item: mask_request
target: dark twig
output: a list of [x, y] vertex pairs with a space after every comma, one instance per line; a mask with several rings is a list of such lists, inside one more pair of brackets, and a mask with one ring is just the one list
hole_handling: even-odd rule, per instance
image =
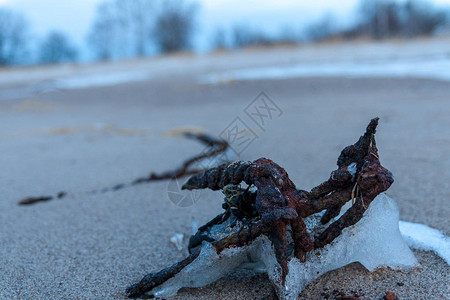
[[[215, 157], [223, 153], [228, 149], [229, 145], [225, 140], [215, 138], [203, 133], [184, 133], [183, 135], [188, 138], [196, 140], [200, 142], [206, 146], [205, 150], [201, 153], [185, 161], [180, 168], [162, 173], [152, 173], [146, 177], [141, 177], [134, 180], [129, 183], [125, 183], [117, 184], [113, 186], [90, 192], [95, 194], [99, 191], [103, 193], [107, 192], [120, 190], [129, 187], [140, 184], [148, 183], [154, 181], [178, 178], [203, 172], [208, 168], [202, 167], [192, 168], [193, 165], [197, 164], [201, 164], [202, 160]], [[66, 196], [67, 192], [61, 192], [54, 196], [32, 197], [26, 198], [18, 202], [18, 205], [29, 205], [41, 202], [48, 201], [55, 199], [60, 199]]]
[[34, 204], [40, 202], [44, 202], [55, 199], [55, 198], [58, 199], [64, 198], [66, 196], [66, 192], [60, 192], [55, 196], [57, 197], [51, 196], [32, 197], [26, 198], [17, 203], [20, 205], [29, 205]]
[[199, 173], [203, 172], [207, 169], [201, 167], [196, 169], [190, 169], [192, 165], [200, 162], [205, 159], [214, 157], [226, 151], [229, 145], [225, 140], [217, 139], [206, 134], [184, 133], [185, 137], [197, 140], [207, 146], [207, 150], [185, 161], [180, 168], [174, 170], [161, 173], [151, 173], [148, 177], [144, 177], [134, 180], [132, 184], [138, 184], [152, 181], [169, 179], [182, 177]]

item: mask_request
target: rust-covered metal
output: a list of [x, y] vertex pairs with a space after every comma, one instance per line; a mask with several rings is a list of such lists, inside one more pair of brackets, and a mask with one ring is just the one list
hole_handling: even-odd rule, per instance
[[[200, 228], [196, 234], [191, 237], [189, 244], [190, 257], [160, 272], [147, 275], [138, 283], [128, 288], [126, 293], [131, 297], [141, 296], [177, 273], [198, 255], [203, 241], [211, 242], [218, 253], [230, 247], [240, 247], [250, 243], [262, 234], [267, 235], [272, 242], [277, 260], [281, 267], [283, 282], [288, 272], [288, 261], [294, 256], [304, 263], [306, 253], [329, 244], [340, 235], [343, 229], [357, 223], [363, 216], [373, 199], [379, 194], [387, 190], [393, 182], [393, 175], [380, 164], [379, 158], [374, 136], [378, 122], [378, 117], [371, 120], [363, 136], [354, 144], [343, 149], [337, 161], [338, 168], [332, 172], [329, 179], [308, 192], [297, 188], [284, 169], [270, 159], [261, 158], [252, 162], [242, 161], [224, 164], [193, 176], [184, 184], [183, 189], [203, 189], [222, 190], [225, 195], [224, 207], [225, 211]], [[310, 236], [303, 219], [325, 210], [321, 222], [326, 224], [338, 215], [344, 204], [351, 200], [353, 204], [340, 218], [333, 222], [317, 236]], [[243, 225], [237, 231], [217, 239], [209, 233], [212, 226], [228, 221], [232, 218], [239, 219]], [[294, 248], [293, 256], [288, 254], [288, 240], [293, 240]], [[289, 224], [291, 231], [286, 229]], [[245, 184], [247, 188], [240, 187]]]

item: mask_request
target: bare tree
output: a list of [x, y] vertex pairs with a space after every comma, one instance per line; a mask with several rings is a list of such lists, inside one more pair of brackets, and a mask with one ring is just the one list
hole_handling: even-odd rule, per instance
[[198, 6], [196, 2], [188, 2], [184, 0], [165, 0], [161, 2], [161, 10], [156, 19], [154, 30], [154, 36], [156, 43], [162, 52], [166, 53], [184, 50], [190, 47], [190, 43], [194, 33], [195, 26], [198, 9]]
[[282, 27], [281, 27], [278, 34], [276, 39], [278, 44], [288, 44], [295, 45], [301, 43], [304, 39], [301, 34], [301, 31], [296, 27], [286, 25]]
[[261, 30], [252, 28], [246, 25], [240, 24], [236, 25], [232, 28], [231, 35], [232, 43], [234, 47], [238, 48], [242, 48], [244, 47], [260, 45], [265, 46], [271, 45], [275, 43], [274, 39], [270, 37], [265, 33]]
[[155, 0], [116, 0], [116, 8], [118, 12], [118, 18], [119, 24], [124, 32], [130, 40], [132, 47], [131, 51], [133, 55], [141, 57], [147, 54], [149, 45], [151, 41], [151, 32], [154, 20], [153, 9], [155, 4]]
[[109, 60], [113, 58], [117, 41], [117, 28], [118, 24], [113, 2], [102, 2], [97, 8], [96, 17], [89, 34], [87, 40], [89, 45], [93, 50], [97, 58], [101, 60]]
[[151, 35], [154, 18], [152, 11], [155, 0], [109, 0], [100, 4], [97, 9], [97, 15], [93, 24], [88, 38], [88, 42], [94, 50], [98, 59], [107, 60], [116, 57], [144, 56], [149, 53], [148, 49], [151, 42]]
[[400, 5], [393, 0], [361, 0], [359, 7], [362, 21], [360, 25], [360, 30], [361, 32], [378, 39], [395, 36], [399, 34], [401, 27], [401, 25], [399, 17]]
[[402, 34], [405, 36], [430, 35], [441, 26], [445, 25], [448, 20], [447, 14], [443, 11], [438, 10], [433, 8], [433, 7], [430, 3], [423, 1], [412, 0], [408, 0], [404, 5], [403, 12], [404, 19], [402, 29]]
[[28, 23], [22, 15], [5, 9], [0, 9], [0, 66], [17, 64], [26, 62], [24, 59], [29, 40], [28, 33]]
[[75, 46], [73, 46], [69, 39], [64, 33], [58, 31], [54, 31], [49, 33], [43, 42], [40, 47], [40, 62], [46, 64], [51, 64], [73, 62], [77, 60], [78, 52]]
[[280, 27], [278, 33], [274, 34], [269, 34], [261, 28], [251, 27], [246, 24], [237, 24], [232, 27], [230, 37], [231, 35], [231, 45], [236, 48], [241, 48], [255, 46], [268, 46], [279, 45], [296, 44], [300, 42], [300, 38], [293, 28], [289, 26]]
[[211, 40], [213, 49], [222, 50], [228, 48], [227, 38], [226, 37], [226, 33], [224, 29], [222, 28], [218, 28], [213, 34]]
[[360, 33], [365, 33], [375, 38], [382, 38], [398, 36], [410, 37], [420, 35], [430, 35], [438, 28], [447, 22], [447, 15], [444, 11], [436, 9], [428, 2], [423, 0], [410, 0], [403, 2], [396, 2], [393, 0], [361, 0], [360, 3], [361, 22], [358, 29]]
[[327, 13], [318, 20], [310, 24], [306, 27], [305, 32], [306, 39], [313, 41], [320, 41], [331, 37], [337, 33], [337, 27], [335, 17], [331, 13]]

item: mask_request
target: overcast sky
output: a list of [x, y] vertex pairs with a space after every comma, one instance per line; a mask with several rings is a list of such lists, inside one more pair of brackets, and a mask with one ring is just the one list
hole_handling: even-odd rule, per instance
[[[199, 19], [200, 23], [199, 40], [205, 39], [216, 27], [228, 27], [232, 24], [244, 23], [256, 26], [273, 32], [285, 26], [293, 28], [298, 28], [329, 12], [335, 15], [344, 21], [350, 21], [358, 0], [245, 0], [199, 0], [201, 7]], [[0, 6], [23, 12], [30, 21], [33, 33], [37, 36], [42, 36], [51, 29], [61, 30], [69, 34], [79, 47], [83, 47], [85, 43], [85, 38], [95, 13], [96, 6], [103, 0], [0, 0]], [[450, 0], [433, 0], [433, 3], [450, 5]]]

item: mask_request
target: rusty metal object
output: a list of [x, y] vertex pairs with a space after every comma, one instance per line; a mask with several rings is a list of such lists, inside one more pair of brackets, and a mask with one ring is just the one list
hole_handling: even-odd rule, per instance
[[[388, 189], [393, 182], [393, 175], [380, 164], [374, 136], [379, 118], [371, 119], [364, 135], [353, 145], [346, 147], [341, 153], [337, 161], [338, 169], [332, 172], [329, 179], [309, 192], [298, 190], [284, 169], [269, 159], [261, 158], [252, 162], [235, 162], [222, 165], [191, 177], [182, 188], [187, 190], [208, 188], [214, 190], [223, 190], [225, 195], [224, 212], [199, 229], [197, 233], [191, 237], [189, 244], [190, 255], [187, 261], [198, 255], [203, 241], [208, 241], [213, 245], [218, 253], [230, 247], [240, 247], [250, 243], [262, 234], [267, 235], [273, 244], [277, 260], [281, 267], [283, 284], [288, 272], [288, 263], [292, 256], [288, 252], [288, 234], [291, 234], [294, 246], [294, 256], [304, 263], [306, 253], [329, 244], [340, 235], [343, 229], [358, 222], [375, 197]], [[155, 278], [159, 278], [160, 273], [168, 274], [172, 277], [181, 270], [180, 265], [184, 265], [185, 260], [159, 272], [147, 275], [139, 283], [128, 288], [126, 293], [131, 297], [139, 296], [165, 281], [160, 279], [157, 284]], [[338, 215], [344, 204], [351, 200], [355, 203], [337, 220], [333, 222], [318, 236], [312, 237], [307, 231], [304, 221], [307, 217], [325, 210], [321, 222], [325, 224]], [[218, 238], [210, 233], [212, 226], [225, 222], [235, 222], [231, 219], [239, 219], [242, 224], [239, 230]], [[245, 190], [239, 186], [244, 183], [248, 186]], [[288, 233], [287, 228], [289, 224], [293, 233]]]

